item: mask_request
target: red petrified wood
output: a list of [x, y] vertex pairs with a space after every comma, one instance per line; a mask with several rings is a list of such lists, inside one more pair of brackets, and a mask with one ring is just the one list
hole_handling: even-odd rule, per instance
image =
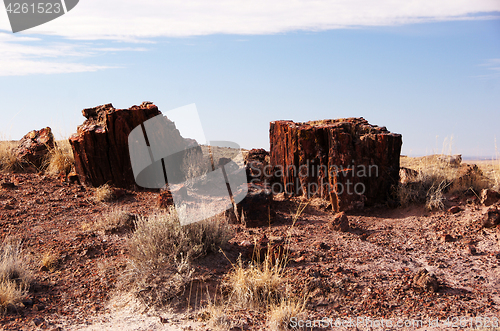
[[21, 140], [15, 151], [15, 154], [20, 163], [27, 167], [33, 166], [39, 169], [43, 164], [44, 160], [50, 149], [54, 148], [54, 138], [50, 127], [39, 130], [34, 130], [25, 135]]
[[134, 106], [128, 109], [116, 109], [110, 104], [82, 110], [83, 115], [88, 119], [78, 127], [77, 133], [69, 138], [75, 158], [75, 168], [81, 182], [97, 187], [107, 183], [117, 187], [128, 188], [135, 186], [135, 181], [132, 170], [128, 146], [128, 138], [130, 131], [145, 121], [161, 113], [155, 105], [149, 102], [144, 102], [139, 106]]
[[336, 212], [350, 209], [361, 208], [366, 204], [391, 202], [393, 187], [399, 181], [399, 162], [402, 139], [400, 134], [390, 133], [386, 128], [370, 125], [364, 118], [350, 118], [346, 119], [315, 121], [296, 123], [289, 121], [280, 121], [270, 122], [270, 160], [274, 175], [272, 188], [273, 193], [284, 192], [288, 195], [303, 195], [307, 197], [320, 197], [329, 201]]

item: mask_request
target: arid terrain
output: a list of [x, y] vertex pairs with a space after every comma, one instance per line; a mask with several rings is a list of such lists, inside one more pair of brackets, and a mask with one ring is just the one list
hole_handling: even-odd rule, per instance
[[[293, 123], [289, 121], [270, 122], [271, 152], [260, 149], [245, 151], [229, 147], [199, 146], [196, 141], [182, 137], [173, 122], [162, 116], [156, 105], [146, 102], [128, 109], [116, 109], [110, 104], [82, 110], [87, 119], [69, 140], [55, 142], [50, 127], [28, 133], [20, 142], [0, 141], [0, 324], [2, 330], [261, 330], [384, 329], [500, 329], [500, 162], [463, 163], [461, 155], [400, 156], [402, 136], [358, 118]], [[143, 152], [141, 173], [133, 172], [132, 155], [134, 143], [143, 150], [166, 141], [178, 147], [182, 156], [165, 166], [168, 153], [160, 161]], [[149, 118], [158, 120], [162, 129], [128, 142], [131, 128], [138, 127]], [[137, 179], [151, 168], [152, 161], [164, 168], [140, 188]], [[208, 179], [219, 170], [221, 181]]]
[[[108, 202], [96, 200], [96, 190], [41, 173], [5, 173], [0, 174], [0, 237], [20, 240], [26, 266], [33, 274], [26, 296], [14, 305], [6, 305], [0, 320], [2, 330], [211, 330], [215, 329], [240, 330], [267, 330], [284, 318], [296, 317], [303, 320], [342, 319], [365, 317], [373, 320], [390, 319], [395, 323], [400, 319], [423, 320], [423, 329], [433, 329], [426, 323], [438, 320], [440, 329], [452, 329], [444, 324], [447, 320], [458, 327], [462, 316], [462, 329], [479, 326], [482, 318], [498, 318], [500, 306], [500, 246], [498, 226], [485, 228], [482, 224], [488, 209], [471, 194], [445, 195], [442, 209], [428, 211], [423, 204], [412, 203], [396, 208], [377, 206], [347, 213], [349, 227], [343, 231], [334, 230], [329, 226], [334, 216], [322, 199], [287, 199], [279, 195], [274, 198], [275, 221], [268, 226], [246, 228], [239, 224], [227, 224], [233, 236], [220, 249], [192, 261], [194, 272], [184, 287], [170, 298], [167, 306], [158, 306], [132, 293], [125, 283], [130, 270], [128, 240], [133, 234], [133, 226], [107, 226], [105, 221], [113, 211], [125, 211], [138, 215], [148, 215], [161, 212], [156, 206], [157, 192], [121, 190], [119, 196]], [[278, 247], [267, 255], [287, 257], [280, 270], [269, 268], [279, 280], [277, 287], [286, 286], [289, 297], [295, 297], [271, 308], [252, 304], [244, 308], [226, 298], [231, 294], [227, 275], [237, 270], [240, 253], [243, 267], [252, 259], [255, 240], [263, 247]], [[436, 291], [418, 287], [413, 277], [422, 267], [436, 276], [438, 287]], [[314, 330], [329, 329], [317, 324]], [[500, 206], [497, 200], [492, 207]], [[281, 247], [286, 252], [277, 253]]]

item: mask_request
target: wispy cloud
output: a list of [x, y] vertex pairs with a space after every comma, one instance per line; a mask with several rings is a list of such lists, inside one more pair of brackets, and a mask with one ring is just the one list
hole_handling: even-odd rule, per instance
[[[27, 32], [53, 34], [76, 39], [106, 39], [130, 41], [162, 36], [177, 37], [217, 34], [270, 34], [298, 30], [309, 30], [313, 31], [352, 27], [392, 25], [445, 20], [465, 20], [482, 19], [500, 14], [500, 0], [439, 0], [408, 0], [404, 1], [394, 0], [257, 0], [250, 1], [246, 0], [146, 0], [142, 1], [130, 0], [86, 0], [79, 3], [72, 11], [56, 20], [32, 29]], [[8, 23], [3, 22], [0, 28], [8, 29]]]
[[481, 75], [477, 77], [482, 78], [500, 78], [500, 58], [496, 59], [489, 59], [484, 62], [485, 63], [480, 64], [480, 66], [485, 67], [489, 70], [488, 74]]
[[118, 67], [114, 66], [107, 66], [84, 63], [86, 58], [90, 58], [103, 53], [127, 51], [145, 51], [145, 48], [131, 47], [95, 47], [90, 43], [46, 42], [39, 38], [26, 37], [4, 33], [0, 33], [0, 76], [18, 76], [34, 74], [51, 74], [68, 73], [89, 72]]
[[[227, 34], [246, 35], [283, 33], [291, 31], [317, 31], [344, 28], [393, 25], [437, 21], [486, 19], [500, 16], [500, 0], [404, 0], [251, 0], [142, 0], [86, 0], [80, 2], [73, 10], [58, 19], [14, 35], [0, 32], [0, 76], [81, 72], [107, 69], [112, 67], [85, 63], [84, 59], [105, 52], [134, 51], [146, 51], [143, 47], [97, 47], [74, 40], [110, 40], [131, 43], [153, 43], [152, 39], [158, 37], [183, 37], [216, 34]], [[0, 30], [10, 31], [6, 12], [0, 9]], [[48, 36], [57, 36], [73, 40], [72, 42], [56, 43], [46, 41]], [[37, 38], [29, 37], [35, 33]]]

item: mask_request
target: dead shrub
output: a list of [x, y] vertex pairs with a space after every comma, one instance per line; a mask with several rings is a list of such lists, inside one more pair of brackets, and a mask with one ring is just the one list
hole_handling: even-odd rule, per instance
[[23, 256], [20, 242], [10, 238], [6, 238], [3, 242], [0, 248], [0, 312], [4, 313], [9, 307], [16, 307], [27, 294], [32, 277], [30, 270], [27, 267]]
[[172, 207], [165, 212], [153, 214], [148, 217], [138, 217], [135, 221], [135, 230], [128, 243], [131, 265], [129, 275], [129, 285], [136, 294], [148, 305], [164, 304], [169, 300], [184, 291], [186, 285], [190, 282], [193, 271], [190, 263], [195, 259], [205, 255], [210, 252], [215, 252], [231, 238], [232, 231], [228, 224], [227, 219], [222, 215], [213, 216], [203, 221], [181, 226], [176, 210]]
[[136, 229], [129, 243], [130, 256], [132, 260], [139, 264], [145, 264], [154, 269], [169, 263], [175, 258], [187, 258], [191, 260], [202, 256], [210, 252], [215, 252], [231, 238], [232, 232], [225, 217], [221, 215], [214, 216], [203, 221], [181, 226], [179, 220], [176, 210], [172, 207], [167, 212], [153, 214], [148, 217], [139, 217], [136, 221]]

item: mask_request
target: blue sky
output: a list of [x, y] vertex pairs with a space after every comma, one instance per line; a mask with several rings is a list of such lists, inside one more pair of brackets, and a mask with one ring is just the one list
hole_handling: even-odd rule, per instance
[[232, 140], [245, 148], [260, 147], [269, 148], [269, 121], [287, 119], [298, 121], [361, 116], [371, 122], [403, 135], [403, 154], [420, 155], [451, 151], [468, 156], [486, 157], [495, 156], [495, 139], [500, 140], [500, 1], [410, 1], [403, 4], [382, 0], [375, 5], [365, 1], [280, 1], [233, 2], [119, 1], [111, 0], [104, 6], [93, 0], [84, 0], [65, 16], [21, 33], [12, 34], [5, 12], [0, 11], [0, 138], [19, 139], [30, 130], [51, 126], [57, 136], [69, 136], [83, 120], [81, 109], [112, 102], [116, 108], [126, 108], [144, 101], [153, 101], [163, 112], [192, 103], [196, 104], [208, 140]]

